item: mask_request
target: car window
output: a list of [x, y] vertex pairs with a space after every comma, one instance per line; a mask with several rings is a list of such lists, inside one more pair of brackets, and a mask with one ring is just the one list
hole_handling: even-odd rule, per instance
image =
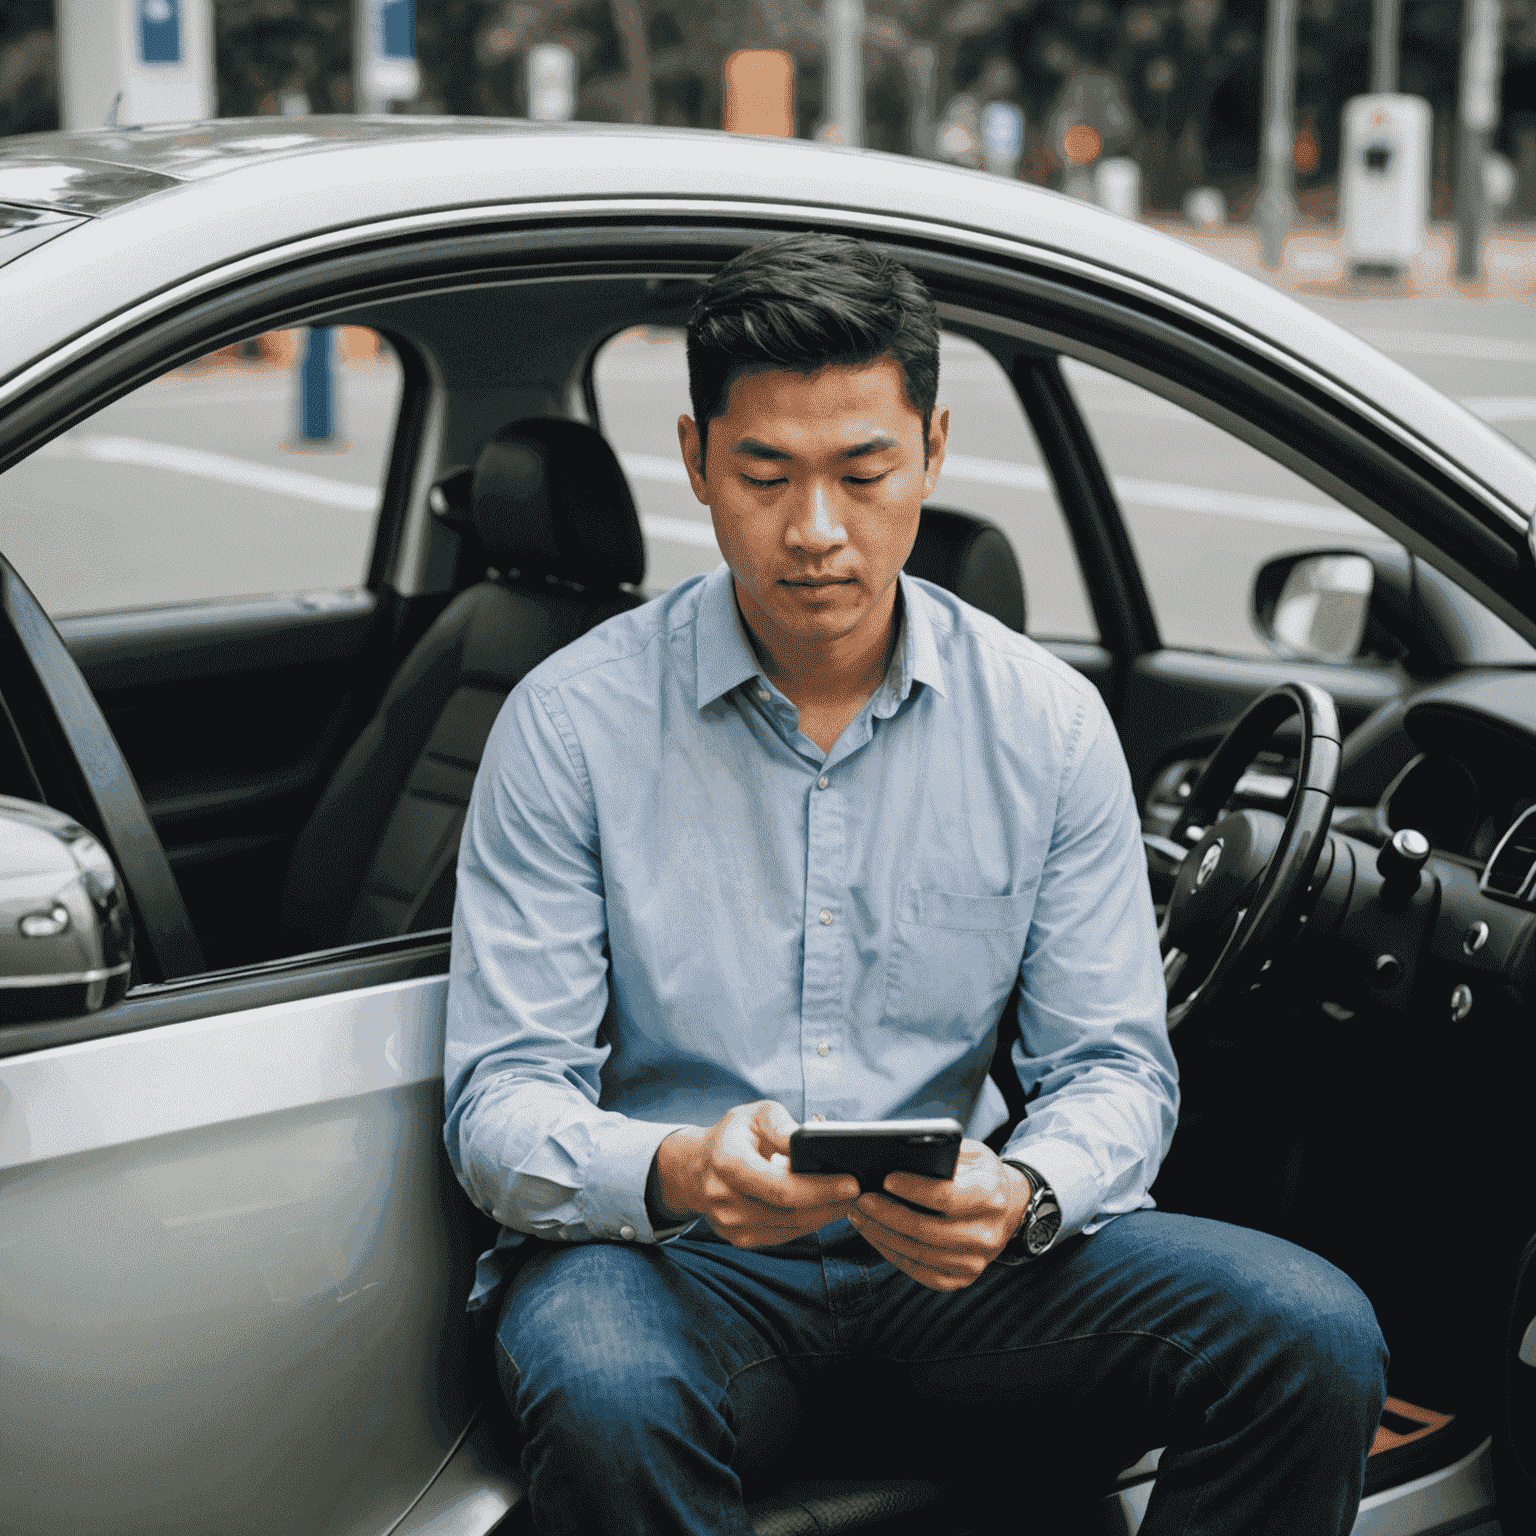
[[1363, 551], [1400, 547], [1363, 518], [1230, 433], [1139, 386], [1075, 360], [1062, 359], [1062, 368], [1113, 482], [1165, 646], [1258, 657], [1274, 654], [1254, 629], [1250, 600], [1255, 574], [1263, 564], [1281, 554], [1315, 548], [1357, 548]]
[[355, 587], [364, 583], [401, 388], [401, 370], [389, 346], [372, 329], [344, 328], [269, 332], [174, 369], [105, 408], [0, 475], [0, 548], [53, 617], [175, 605], [231, 597]]
[[[931, 504], [988, 518], [1010, 538], [1024, 576], [1029, 634], [1044, 638], [1097, 641], [1098, 633], [1071, 541], [1028, 421], [1003, 369], [989, 353], [970, 339], [948, 333], [942, 338], [939, 401], [952, 409], [948, 457]], [[671, 328], [637, 327], [615, 335], [594, 360], [593, 381], [603, 431], [619, 454], [635, 494], [647, 540], [647, 591], [657, 593], [692, 575], [713, 570], [721, 561], [706, 509], [694, 500], [677, 448], [676, 418], [690, 411], [683, 332]]]

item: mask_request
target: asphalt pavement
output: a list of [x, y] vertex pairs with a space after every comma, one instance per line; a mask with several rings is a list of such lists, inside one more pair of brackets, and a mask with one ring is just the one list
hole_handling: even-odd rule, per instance
[[[339, 440], [319, 451], [294, 442], [295, 380], [287, 369], [241, 364], [185, 368], [128, 396], [0, 477], [0, 545], [54, 615], [156, 606], [255, 593], [352, 586], [362, 579], [400, 384], [392, 361], [363, 359], [338, 369]], [[1122, 380], [1073, 363], [1068, 375], [1115, 480], [1166, 642], [1252, 654], [1263, 651], [1249, 624], [1247, 596], [1257, 566], [1275, 554], [1299, 548], [1381, 543], [1376, 530], [1308, 484], [1207, 423]], [[991, 517], [1013, 540], [1024, 572], [1034, 635], [1093, 639], [1095, 630], [1075, 560], [1027, 422], [997, 364], [969, 341], [946, 337], [939, 398], [951, 408], [950, 454], [933, 502]], [[1381, 349], [1536, 453], [1536, 303], [1516, 297], [1326, 288], [1300, 281], [1291, 284], [1301, 301]], [[611, 343], [596, 370], [602, 425], [626, 465], [648, 537], [648, 590], [657, 591], [720, 562], [706, 511], [691, 495], [676, 447], [676, 418], [689, 408], [680, 337], [633, 331]]]

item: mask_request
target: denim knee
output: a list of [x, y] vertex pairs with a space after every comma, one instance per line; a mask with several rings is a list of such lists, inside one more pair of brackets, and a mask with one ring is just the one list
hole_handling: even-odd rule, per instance
[[1349, 1276], [1317, 1255], [1289, 1244], [1285, 1262], [1275, 1265], [1260, 1293], [1253, 1298], [1258, 1310], [1253, 1322], [1268, 1354], [1293, 1387], [1319, 1406], [1330, 1405], [1337, 1412], [1358, 1415], [1373, 1431], [1385, 1394], [1389, 1352], [1373, 1309], [1367, 1297]]
[[608, 1455], [621, 1457], [624, 1442], [638, 1447], [657, 1432], [699, 1435], [708, 1443], [723, 1427], [707, 1366], [692, 1356], [677, 1319], [645, 1275], [651, 1260], [640, 1250], [593, 1244], [558, 1254], [558, 1275], [533, 1274], [510, 1291], [497, 1328], [494, 1357], [503, 1391], [526, 1436], [542, 1432], [588, 1455], [596, 1444]]

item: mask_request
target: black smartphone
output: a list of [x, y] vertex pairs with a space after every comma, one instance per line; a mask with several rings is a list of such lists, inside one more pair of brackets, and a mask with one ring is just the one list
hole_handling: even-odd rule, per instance
[[802, 1124], [790, 1137], [790, 1171], [801, 1173], [846, 1173], [858, 1177], [861, 1192], [876, 1192], [924, 1214], [942, 1214], [883, 1189], [885, 1175], [899, 1170], [934, 1178], [953, 1179], [964, 1130], [952, 1117], [902, 1121], [826, 1122]]

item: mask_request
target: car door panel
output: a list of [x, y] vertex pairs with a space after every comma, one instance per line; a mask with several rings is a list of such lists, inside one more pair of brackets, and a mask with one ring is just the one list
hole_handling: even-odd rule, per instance
[[382, 675], [374, 645], [386, 642], [384, 617], [372, 592], [354, 589], [228, 600], [166, 608], [63, 618], [56, 622], [133, 773], [212, 965], [225, 965], [280, 951], [277, 894], [292, 841], [341, 751], [354, 700]]
[[[358, 1535], [387, 1531], [429, 1483], [470, 1421], [475, 1383], [464, 1304], [479, 1246], [478, 1218], [458, 1188], [442, 1146], [441, 1060], [446, 977], [436, 974], [203, 1016], [0, 1059], [0, 1370], [6, 1382], [8, 1432], [0, 1452], [7, 1530], [15, 1533], [258, 1532], [323, 1528]], [[185, 1012], [196, 985], [167, 989]]]

